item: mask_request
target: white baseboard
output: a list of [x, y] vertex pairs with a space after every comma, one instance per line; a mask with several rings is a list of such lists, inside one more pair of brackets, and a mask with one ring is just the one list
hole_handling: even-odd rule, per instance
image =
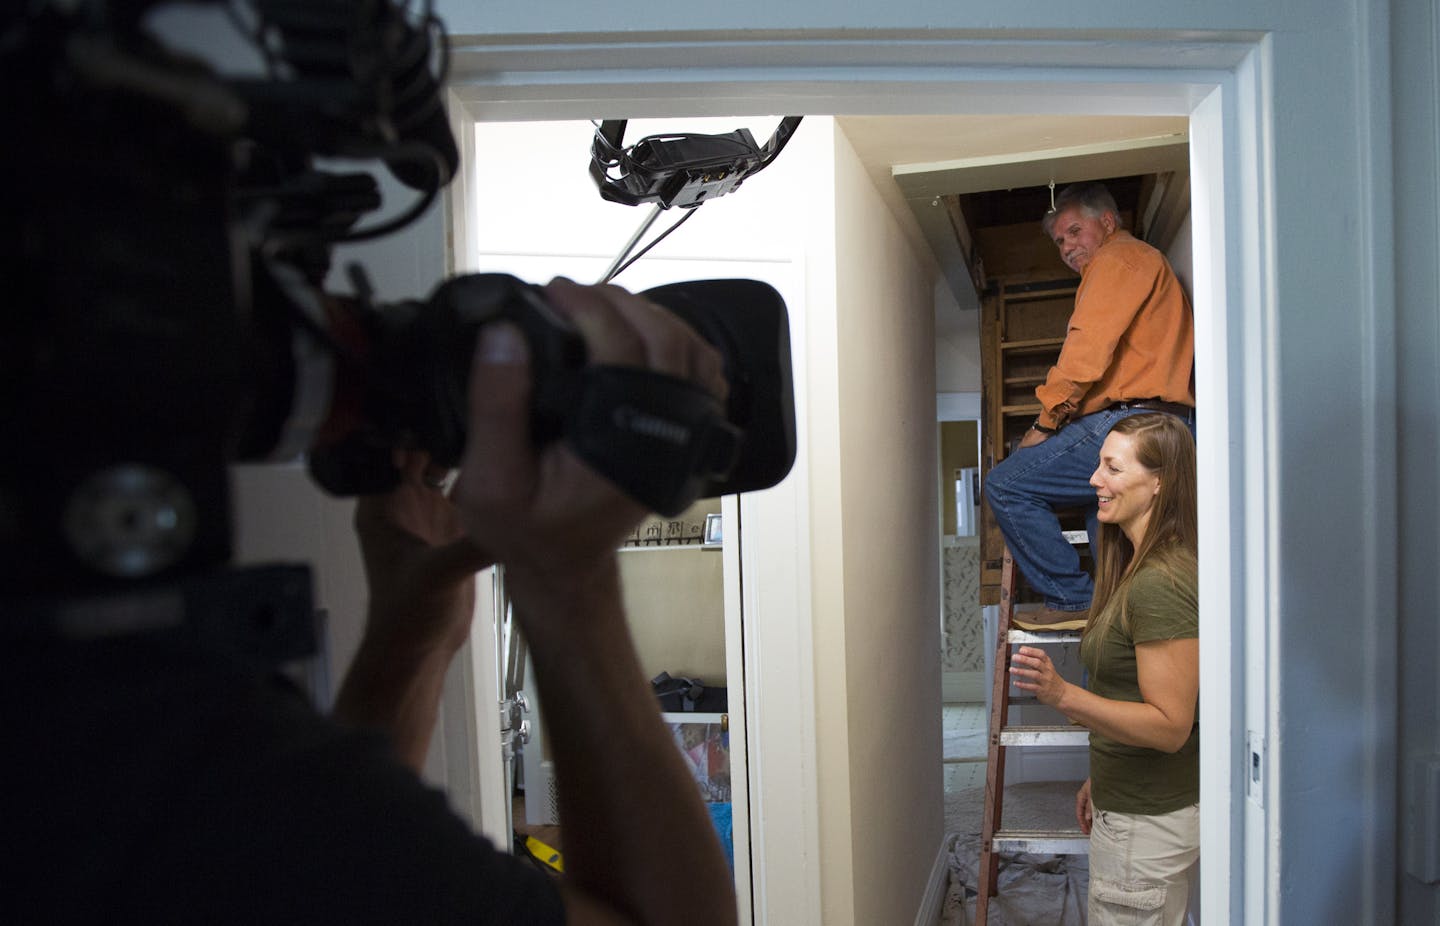
[[915, 921], [915, 926], [939, 926], [948, 884], [950, 849], [954, 838], [953, 834], [947, 834], [942, 839]]
[[1021, 749], [1012, 749], [1007, 752], [1005, 781], [1007, 785], [1032, 782], [1055, 781], [1067, 781], [1082, 782], [1088, 775], [1088, 749], [1084, 747], [1054, 746], [1038, 746]]
[[985, 671], [971, 671], [969, 672], [943, 672], [942, 677], [942, 699], [944, 703], [984, 702], [987, 696]]

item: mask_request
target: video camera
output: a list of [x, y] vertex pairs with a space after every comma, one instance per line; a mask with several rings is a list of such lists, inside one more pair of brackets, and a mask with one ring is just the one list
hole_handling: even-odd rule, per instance
[[[684, 381], [644, 370], [587, 366], [583, 341], [530, 284], [498, 273], [444, 280], [427, 299], [378, 305], [360, 268], [351, 268], [353, 294], [326, 292], [333, 245], [392, 233], [423, 213], [457, 169], [458, 155], [439, 92], [446, 68], [444, 30], [431, 9], [396, 0], [259, 0], [181, 4], [222, 8], [265, 63], [260, 77], [223, 76], [210, 64], [168, 46], [148, 28], [158, 0], [73, 0], [27, 3], [0, 25], [0, 73], [11, 90], [0, 107], [12, 134], [0, 155], [6, 202], [0, 265], [11, 292], [0, 336], [0, 415], [8, 448], [0, 457], [0, 572], [7, 601], [58, 600], [181, 583], [222, 572], [231, 548], [229, 463], [306, 457], [313, 478], [333, 495], [381, 492], [395, 484], [391, 448], [422, 447], [441, 465], [457, 464], [465, 444], [466, 383], [475, 337], [490, 322], [511, 320], [527, 335], [535, 361], [534, 441], [560, 440], [642, 503], [671, 515], [703, 495], [768, 488], [786, 476], [796, 453], [787, 317], [775, 290], [749, 279], [677, 283], [644, 294], [685, 319], [722, 352], [732, 391], [724, 404]], [[317, 158], [377, 159], [418, 198], [398, 219], [359, 225], [382, 205], [374, 176], [319, 168]]]

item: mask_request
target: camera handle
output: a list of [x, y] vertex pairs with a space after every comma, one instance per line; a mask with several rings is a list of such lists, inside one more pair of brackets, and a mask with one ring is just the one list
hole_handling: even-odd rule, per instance
[[668, 517], [679, 513], [704, 494], [709, 484], [729, 477], [739, 456], [743, 432], [726, 419], [724, 407], [715, 396], [690, 382], [652, 371], [629, 367], [597, 366], [584, 370], [577, 404], [564, 421], [565, 440], [577, 455], [651, 510]]

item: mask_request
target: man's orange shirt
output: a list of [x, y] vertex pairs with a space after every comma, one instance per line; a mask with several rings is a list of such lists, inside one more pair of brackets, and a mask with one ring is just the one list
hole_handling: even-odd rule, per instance
[[1045, 383], [1035, 390], [1041, 404], [1040, 424], [1051, 428], [1125, 400], [1155, 399], [1194, 406], [1193, 375], [1193, 315], [1189, 299], [1161, 252], [1120, 229], [1110, 234], [1083, 271], [1062, 350]]

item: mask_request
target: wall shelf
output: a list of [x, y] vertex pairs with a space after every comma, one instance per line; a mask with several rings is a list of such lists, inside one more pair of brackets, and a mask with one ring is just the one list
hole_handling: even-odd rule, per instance
[[1052, 351], [1062, 346], [1064, 342], [1064, 337], [1056, 337], [1054, 338], [1043, 338], [1009, 341], [1001, 342], [1000, 349], [1005, 352], [1017, 354], [1026, 353], [1038, 353]]
[[[1005, 279], [986, 295], [982, 308], [982, 401], [983, 407], [981, 477], [1014, 450], [1024, 438], [1032, 420], [1042, 411], [1034, 390], [1045, 382], [1063, 347], [1077, 286], [1074, 278], [1043, 278]], [[1004, 540], [987, 504], [980, 510], [981, 577], [980, 604], [998, 604]], [[1062, 272], [1053, 249], [1045, 254], [1051, 270], [1038, 272]]]
[[629, 544], [619, 547], [618, 551], [623, 553], [642, 552], [670, 552], [693, 551], [718, 551], [723, 549], [723, 543], [696, 543], [678, 544], [672, 543], [670, 544]]

